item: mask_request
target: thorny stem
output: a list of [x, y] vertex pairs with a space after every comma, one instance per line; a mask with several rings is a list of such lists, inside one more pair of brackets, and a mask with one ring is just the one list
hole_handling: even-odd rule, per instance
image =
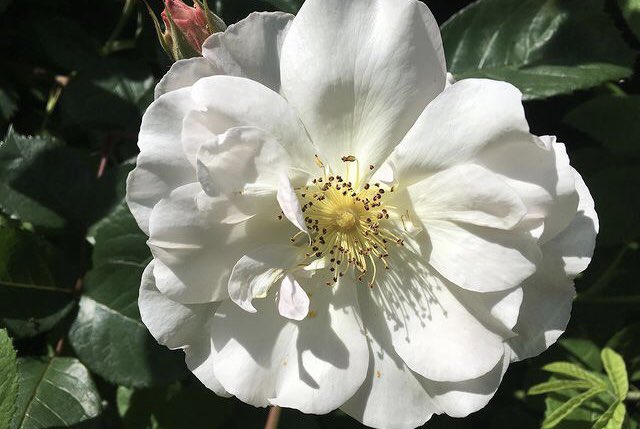
[[274, 406], [270, 407], [266, 423], [264, 429], [277, 429], [281, 413], [281, 408], [278, 406]]

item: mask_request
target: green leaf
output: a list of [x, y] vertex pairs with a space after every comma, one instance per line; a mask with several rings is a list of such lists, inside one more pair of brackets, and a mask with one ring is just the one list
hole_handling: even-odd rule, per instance
[[618, 4], [621, 10], [623, 15], [627, 22], [629, 26], [637, 38], [640, 39], [640, 0], [618, 0]]
[[603, 379], [598, 374], [585, 370], [577, 365], [567, 362], [555, 362], [550, 364], [545, 365], [542, 369], [549, 372], [565, 375], [585, 381], [589, 382], [592, 386], [605, 389], [606, 385]]
[[113, 189], [114, 179], [112, 174], [106, 174], [100, 179], [96, 178], [97, 166], [93, 165], [86, 155], [63, 145], [60, 141], [48, 136], [32, 137], [19, 136], [10, 128], [5, 139], [0, 145], [0, 209], [6, 214], [37, 226], [52, 228], [61, 228], [72, 225], [82, 228], [87, 226], [105, 214], [113, 204], [114, 193]]
[[197, 379], [182, 383], [177, 383], [161, 388], [135, 390], [120, 386], [117, 392], [118, 411], [123, 420], [125, 429], [180, 429], [184, 428], [195, 429], [213, 429], [220, 426], [229, 416], [234, 403], [228, 399], [219, 397], [206, 388]]
[[601, 393], [604, 390], [600, 388], [594, 388], [573, 397], [546, 416], [543, 422], [543, 429], [549, 429], [554, 427], [581, 405], [588, 400]]
[[34, 336], [49, 330], [65, 316], [74, 307], [73, 288], [77, 276], [75, 268], [66, 260], [64, 253], [33, 233], [4, 226], [0, 226], [0, 312], [2, 324], [9, 328], [13, 335], [20, 337]]
[[569, 352], [574, 359], [589, 369], [600, 372], [602, 369], [602, 363], [600, 359], [600, 348], [591, 341], [583, 339], [571, 338], [564, 338], [559, 341], [559, 343], [562, 347]]
[[611, 151], [625, 155], [640, 156], [640, 120], [640, 96], [607, 95], [592, 99], [576, 108], [568, 114], [565, 120], [571, 126], [583, 132], [593, 139], [602, 143]]
[[562, 380], [553, 380], [547, 382], [541, 383], [530, 388], [528, 392], [529, 395], [536, 395], [553, 392], [572, 389], [588, 389], [593, 387], [593, 383], [586, 381]]
[[606, 372], [617, 396], [621, 401], [625, 399], [629, 389], [629, 385], [626, 367], [624, 360], [620, 355], [610, 348], [604, 348], [601, 353], [601, 358]]
[[78, 314], [70, 329], [69, 339], [79, 358], [93, 371], [112, 383], [135, 387], [140, 387], [168, 383], [186, 375], [182, 352], [171, 351], [157, 344], [141, 321], [137, 305], [138, 291], [143, 270], [152, 257], [146, 244], [147, 237], [140, 230], [124, 202], [96, 227], [92, 269], [86, 276], [84, 295], [80, 301]]
[[17, 410], [12, 420], [11, 429], [36, 429], [63, 426], [69, 426], [86, 421], [89, 427], [93, 427], [90, 420], [101, 414], [101, 399], [86, 367], [81, 364], [76, 358], [54, 357], [52, 358], [25, 358], [18, 361], [19, 380], [20, 384], [19, 389]]
[[7, 121], [14, 114], [17, 109], [16, 98], [15, 94], [11, 91], [0, 87], [0, 119]]
[[[606, 410], [611, 398], [607, 392], [604, 391], [591, 400], [582, 404], [580, 407], [575, 409], [561, 421], [556, 427], [556, 429], [575, 429], [590, 428], [593, 424]], [[552, 392], [545, 399], [545, 403], [546, 407], [545, 416], [549, 415], [573, 397], [577, 396], [580, 392], [576, 390], [572, 391]]]
[[74, 130], [79, 129], [87, 130], [102, 129], [108, 130], [117, 129], [137, 129], [143, 112], [153, 99], [153, 92], [156, 81], [146, 69], [136, 63], [105, 57], [97, 67], [79, 72], [65, 89], [60, 100], [59, 110], [63, 127]]
[[632, 381], [640, 380], [640, 323], [636, 323], [625, 327], [618, 332], [607, 342], [606, 346], [618, 351], [627, 358], [627, 371]]
[[267, 0], [267, 2], [271, 4], [275, 7], [282, 11], [291, 13], [296, 14], [304, 2], [304, 0]]
[[626, 412], [626, 408], [624, 403], [617, 401], [612, 404], [600, 417], [594, 424], [591, 429], [620, 429], [622, 426]]
[[6, 330], [0, 330], [0, 427], [4, 428], [8, 427], [16, 409], [16, 404], [18, 392], [18, 379], [16, 354]]
[[455, 15], [442, 26], [443, 41], [449, 70], [458, 78], [475, 77], [484, 77], [511, 82], [523, 92], [525, 99], [538, 99], [592, 87], [607, 81], [617, 80], [631, 75], [635, 53], [627, 47], [609, 18], [603, 11], [604, 0], [479, 0]]

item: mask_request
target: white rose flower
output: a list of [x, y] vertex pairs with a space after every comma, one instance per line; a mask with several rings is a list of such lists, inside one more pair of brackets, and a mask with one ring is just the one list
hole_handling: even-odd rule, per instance
[[555, 341], [567, 326], [574, 294], [572, 279], [587, 267], [592, 254], [598, 222], [589, 190], [569, 162], [564, 145], [551, 138], [530, 135], [518, 89], [507, 83], [475, 78], [449, 84], [439, 29], [427, 6], [415, 0], [307, 0], [297, 16], [280, 13], [256, 13], [205, 41], [202, 58], [177, 61], [156, 88], [156, 98], [144, 116], [139, 137], [140, 156], [128, 182], [128, 205], [148, 238], [154, 258], [143, 274], [139, 303], [143, 321], [160, 344], [185, 350], [187, 367], [211, 390], [257, 406], [278, 405], [318, 414], [339, 408], [369, 426], [385, 428], [409, 428], [421, 425], [435, 413], [461, 417], [484, 407], [497, 389], [509, 363], [539, 354]]

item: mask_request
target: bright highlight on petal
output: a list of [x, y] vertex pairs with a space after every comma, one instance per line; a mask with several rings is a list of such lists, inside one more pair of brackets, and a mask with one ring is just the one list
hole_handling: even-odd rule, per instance
[[162, 81], [142, 123], [138, 164], [129, 177], [127, 201], [141, 228], [148, 234], [154, 260], [144, 274], [139, 303], [146, 326], [163, 345], [185, 349], [188, 367], [210, 389], [257, 406], [277, 405], [323, 414], [339, 407], [369, 427], [410, 429], [443, 412], [460, 418], [485, 406], [496, 391], [511, 361], [537, 355], [555, 342], [568, 323], [574, 291], [572, 281], [590, 262], [598, 224], [593, 202], [584, 182], [570, 165], [564, 146], [552, 138], [531, 135], [518, 89], [509, 84], [485, 79], [453, 80], [447, 76], [438, 25], [425, 5], [416, 0], [306, 0], [297, 17], [280, 13], [256, 13], [204, 42], [204, 57], [175, 64]]

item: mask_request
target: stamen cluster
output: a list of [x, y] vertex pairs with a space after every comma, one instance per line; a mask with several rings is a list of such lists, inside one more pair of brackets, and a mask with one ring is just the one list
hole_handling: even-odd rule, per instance
[[[309, 249], [305, 254], [306, 259], [326, 258], [332, 276], [326, 285], [335, 284], [351, 266], [355, 269], [358, 280], [363, 281], [371, 273], [368, 282], [369, 287], [373, 287], [377, 272], [376, 261], [380, 261], [385, 269], [389, 270], [388, 255], [388, 243], [403, 245], [403, 239], [392, 232], [394, 228], [389, 212], [392, 208], [384, 203], [385, 197], [390, 193], [394, 192], [394, 188], [380, 183], [366, 183], [358, 186], [338, 175], [330, 175], [326, 171], [323, 176], [312, 180], [311, 184], [297, 190], [301, 202], [304, 219], [310, 235]], [[291, 238], [294, 242], [304, 233], [300, 232]], [[349, 158], [344, 162], [352, 162]]]

